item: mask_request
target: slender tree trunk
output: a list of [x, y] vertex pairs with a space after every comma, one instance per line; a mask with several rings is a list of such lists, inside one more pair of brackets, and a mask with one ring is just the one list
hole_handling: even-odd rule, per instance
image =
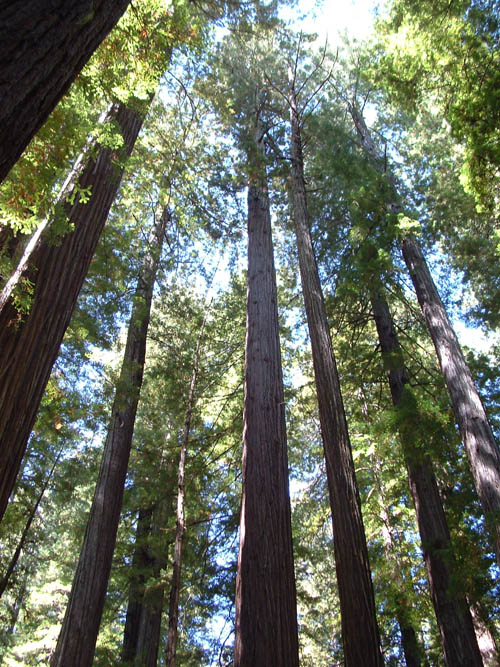
[[421, 649], [418, 643], [416, 633], [408, 614], [408, 603], [401, 592], [404, 580], [403, 567], [398, 554], [398, 549], [393, 533], [393, 528], [390, 515], [387, 509], [387, 497], [381, 474], [381, 464], [379, 460], [373, 460], [371, 465], [377, 487], [377, 491], [381, 499], [382, 536], [384, 543], [385, 560], [392, 565], [393, 587], [400, 592], [394, 596], [395, 612], [401, 635], [401, 640], [406, 667], [421, 667]]
[[486, 525], [496, 549], [497, 560], [500, 565], [500, 454], [478, 392], [468, 366], [419, 246], [413, 237], [408, 236], [402, 240], [402, 252], [413, 282], [422, 311], [436, 351], [451, 401], [452, 408], [463, 440], [476, 489], [481, 502], [486, 521]]
[[471, 606], [471, 612], [480, 650], [485, 667], [498, 667], [500, 660], [500, 654], [495, 636], [492, 631], [495, 628], [491, 618], [486, 615], [481, 613], [481, 606], [479, 602], [475, 605]]
[[248, 274], [243, 447], [243, 488], [236, 592], [235, 667], [298, 667], [298, 643], [296, 609], [296, 594], [293, 562], [284, 399], [278, 326], [277, 295], [268, 194], [262, 153], [263, 141], [262, 133], [257, 126], [255, 140], [257, 157], [251, 170], [248, 191]]
[[[496, 443], [481, 400], [457, 339], [417, 241], [409, 235], [404, 238], [401, 245], [403, 256], [407, 266], [431, 337], [435, 348], [450, 398], [451, 404], [465, 447], [476, 490], [481, 503], [488, 531], [500, 566], [500, 453]], [[385, 170], [385, 162], [381, 159], [360, 111], [350, 103], [349, 110], [363, 146], [381, 172]], [[393, 201], [389, 197], [387, 208], [395, 213], [402, 208], [397, 200], [397, 185], [392, 173], [386, 173], [393, 192]]]
[[83, 667], [92, 663], [114, 550], [137, 407], [143, 374], [146, 349], [146, 339], [149, 322], [152, 296], [159, 256], [165, 229], [169, 216], [166, 208], [151, 230], [148, 247], [139, 276], [135, 294], [122, 367], [113, 403], [111, 423], [108, 432], [90, 515], [68, 605], [54, 656], [50, 664], [54, 667], [67, 667], [71, 665]]
[[289, 98], [292, 131], [291, 150], [292, 160], [291, 164], [293, 207], [302, 287], [310, 337], [322, 435], [332, 516], [337, 580], [339, 592], [345, 665], [355, 667], [362, 665], [366, 667], [383, 665], [366, 541], [361, 511], [361, 507], [344, 408], [319, 276], [309, 228], [300, 127], [294, 84], [292, 78]]
[[121, 17], [131, 0], [51, 0], [49, 5], [41, 0], [12, 0], [0, 2], [0, 178], [1, 182], [69, 87], [95, 50]]
[[[119, 187], [123, 169], [116, 164], [112, 149], [102, 148], [95, 159], [90, 158], [78, 181], [78, 188], [91, 188], [91, 197], [86, 204], [81, 204], [77, 193], [74, 205], [66, 204], [66, 212], [73, 228], [57, 246], [46, 237], [31, 256], [31, 267], [26, 274], [33, 284], [33, 295], [29, 314], [22, 316], [9, 301], [0, 313], [0, 441], [2, 445], [0, 453], [0, 519], [4, 514], [49, 375], [58, 353], [61, 342], [72, 315], [75, 304], [111, 206]], [[109, 119], [117, 122], [122, 132], [125, 148], [123, 157], [130, 155], [142, 124], [143, 115], [118, 104], [112, 107]]]
[[[431, 596], [441, 637], [446, 664], [450, 667], [459, 665], [482, 666], [482, 662], [469, 608], [465, 598], [454, 590], [453, 572], [455, 563], [449, 531], [437, 483], [430, 460], [424, 449], [425, 435], [418, 434], [418, 407], [413, 393], [407, 384], [408, 380], [405, 372], [402, 353], [387, 302], [381, 289], [376, 293], [372, 290], [371, 303], [382, 353], [386, 363], [393, 405], [403, 410], [404, 417], [400, 421], [399, 432], [408, 473], [411, 493], [416, 513], [422, 548], [427, 570]], [[407, 416], [408, 409], [412, 410], [414, 418], [409, 420]]]
[[7, 588], [11, 576], [16, 566], [26, 541], [33, 521], [35, 517], [42, 499], [48, 486], [60, 457], [62, 453], [62, 449], [60, 449], [46, 478], [34, 504], [30, 512], [18, 544], [8, 566], [5, 574], [0, 581], [0, 599]]
[[199, 358], [205, 320], [199, 332], [193, 362], [193, 367], [189, 391], [178, 466], [177, 511], [176, 533], [174, 547], [173, 566], [169, 602], [169, 618], [166, 657], [165, 663], [166, 667], [176, 667], [176, 656], [178, 633], [178, 614], [180, 587], [181, 582], [182, 550], [185, 532], [185, 489], [184, 485], [185, 473], [185, 465], [187, 450], [190, 434], [192, 416], [195, 400], [195, 393], [199, 367]]
[[132, 663], [137, 653], [139, 630], [146, 577], [151, 565], [148, 550], [147, 539], [151, 532], [152, 508], [139, 510], [136, 531], [134, 554], [132, 560], [132, 575], [130, 584], [122, 650], [122, 663]]

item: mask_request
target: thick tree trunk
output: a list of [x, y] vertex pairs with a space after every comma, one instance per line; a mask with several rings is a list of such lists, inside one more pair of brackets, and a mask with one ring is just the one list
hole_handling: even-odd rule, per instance
[[301, 278], [311, 346], [332, 516], [337, 581], [339, 592], [345, 665], [355, 667], [362, 665], [366, 667], [383, 665], [368, 555], [360, 502], [344, 408], [319, 276], [309, 228], [299, 119], [293, 81], [289, 97], [292, 131], [291, 150], [292, 160], [291, 165], [293, 208]]
[[140, 621], [141, 617], [146, 576], [151, 568], [151, 562], [148, 551], [147, 539], [151, 532], [152, 508], [144, 510], [139, 510], [136, 530], [135, 547], [132, 563], [132, 574], [130, 585], [124, 632], [122, 651], [122, 663], [132, 663], [136, 656], [139, 636]]
[[448, 527], [431, 461], [424, 451], [425, 434], [418, 434], [418, 408], [415, 397], [408, 386], [401, 349], [384, 293], [380, 290], [370, 296], [382, 354], [388, 370], [389, 382], [393, 404], [406, 412], [410, 408], [414, 411], [414, 418], [400, 420], [399, 432], [408, 473], [411, 493], [416, 513], [422, 549], [427, 570], [431, 596], [441, 637], [446, 664], [450, 667], [458, 665], [482, 666], [482, 662], [470, 612], [465, 597], [454, 590], [453, 573], [455, 561]]
[[[402, 253], [407, 266], [431, 337], [433, 341], [450, 398], [451, 404], [465, 447], [476, 490], [481, 503], [492, 545], [496, 552], [497, 561], [500, 566], [500, 453], [472, 376], [463, 355], [459, 344], [419, 246], [414, 238], [407, 236], [401, 243]], [[361, 113], [354, 105], [349, 104], [349, 110], [363, 146], [379, 170], [385, 172], [393, 193], [388, 195], [387, 208], [395, 213], [402, 207], [397, 200], [397, 184], [392, 174], [385, 169], [385, 162], [379, 154]]]
[[32, 524], [46, 490], [51, 480], [57, 464], [62, 453], [62, 449], [60, 449], [45, 480], [34, 504], [30, 512], [17, 546], [8, 566], [5, 574], [0, 581], [0, 599], [7, 588], [11, 576], [15, 569], [20, 556], [25, 544]]
[[167, 644], [165, 663], [166, 667], [176, 667], [176, 656], [178, 632], [178, 614], [182, 561], [182, 550], [185, 532], [185, 489], [184, 485], [185, 473], [185, 465], [187, 450], [190, 434], [192, 414], [195, 401], [195, 393], [199, 367], [199, 358], [205, 321], [200, 329], [194, 355], [192, 372], [181, 445], [178, 468], [176, 536], [174, 545], [173, 570], [171, 582], [169, 602], [169, 618]]
[[497, 560], [500, 565], [500, 453], [491, 429], [481, 400], [468, 366], [419, 246], [413, 238], [407, 236], [402, 242], [402, 251], [430, 334], [434, 345], [449, 394], [453, 411], [463, 440], [476, 489], [485, 515], [486, 525], [496, 549]]
[[68, 605], [54, 656], [51, 662], [52, 667], [65, 667], [72, 665], [83, 667], [92, 663], [114, 550], [137, 407], [143, 374], [146, 349], [146, 339], [149, 322], [153, 289], [161, 246], [169, 213], [166, 208], [150, 233], [148, 249], [138, 278], [122, 367], [112, 408], [112, 415], [89, 519]]
[[[57, 246], [49, 239], [42, 239], [31, 257], [31, 266], [26, 276], [34, 283], [31, 307], [27, 316], [21, 315], [10, 302], [0, 312], [0, 461], [0, 519], [4, 514], [39, 406], [47, 382], [104, 225], [121, 180], [122, 168], [117, 166], [113, 150], [102, 148], [95, 159], [89, 160], [78, 181], [78, 188], [91, 188], [91, 197], [86, 204], [79, 203], [78, 194], [73, 205], [66, 204], [66, 212], [74, 229], [67, 234]], [[117, 122], [121, 128], [125, 146], [123, 158], [131, 153], [144, 117], [120, 104], [112, 108], [109, 119]]]
[[4, 0], [0, 5], [0, 178], [1, 182], [69, 87], [95, 50], [121, 17], [131, 0], [53, 0], [49, 3], [38, 0]]
[[262, 156], [262, 133], [257, 129], [255, 138], [258, 156], [253, 165], [248, 188], [248, 273], [243, 450], [243, 486], [236, 594], [235, 667], [299, 667], [295, 583], [293, 562], [284, 399], [278, 326], [277, 293], [273, 253], [271, 224], [265, 170]]

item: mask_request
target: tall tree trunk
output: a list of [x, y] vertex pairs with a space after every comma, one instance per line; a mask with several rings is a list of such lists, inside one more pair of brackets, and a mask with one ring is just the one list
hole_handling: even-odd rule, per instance
[[137, 407], [143, 374], [146, 349], [146, 339], [149, 322], [153, 289], [162, 242], [169, 214], [166, 208], [151, 231], [146, 254], [141, 269], [135, 293], [123, 362], [112, 408], [112, 415], [89, 519], [68, 605], [55, 652], [51, 663], [52, 667], [66, 667], [71, 664], [83, 667], [92, 663], [114, 550]]
[[185, 488], [184, 484], [185, 474], [185, 464], [190, 433], [193, 408], [195, 401], [195, 393], [199, 367], [199, 358], [205, 323], [205, 319], [199, 332], [193, 360], [193, 367], [189, 391], [178, 466], [177, 505], [177, 515], [173, 562], [173, 568], [170, 591], [169, 604], [169, 618], [167, 644], [165, 663], [166, 667], [176, 667], [176, 656], [178, 633], [178, 614], [182, 561], [182, 550], [185, 532]]
[[[465, 447], [476, 490], [482, 506], [488, 532], [491, 538], [492, 546], [496, 551], [497, 561], [500, 566], [500, 453], [496, 443], [481, 400], [457, 339], [417, 241], [409, 235], [402, 240], [401, 247], [427, 326], [435, 348], [450, 398], [451, 404]], [[386, 171], [385, 164], [379, 154], [361, 113], [353, 104], [349, 104], [349, 110], [363, 146], [380, 171]], [[402, 209], [397, 199], [397, 184], [392, 174], [387, 172], [388, 181], [393, 191], [393, 200], [388, 193], [387, 208], [394, 212]]]
[[137, 649], [134, 664], [143, 667], [156, 667], [160, 642], [160, 634], [165, 591], [165, 577], [160, 573], [167, 568], [167, 553], [162, 534], [163, 529], [166, 524], [166, 509], [171, 510], [170, 503], [165, 501], [160, 501], [153, 515], [153, 522], [151, 536], [153, 543], [150, 547], [149, 554], [151, 583], [145, 588], [141, 604], [141, 613], [138, 631]]
[[248, 185], [248, 274], [243, 447], [243, 488], [236, 592], [235, 667], [298, 667], [298, 644], [295, 583], [293, 562], [284, 399], [278, 326], [277, 293], [272, 241], [272, 235], [265, 167], [263, 160], [263, 136], [257, 121], [255, 140], [257, 158], [253, 161]]
[[301, 278], [311, 346], [332, 516], [337, 580], [339, 593], [345, 665], [355, 667], [383, 666], [365, 533], [362, 519], [361, 508], [344, 408], [319, 276], [309, 228], [299, 116], [297, 106], [294, 77], [291, 77], [289, 100], [292, 132], [291, 147], [291, 165], [293, 208]]
[[135, 548], [132, 560], [132, 574], [130, 585], [124, 632], [122, 651], [122, 663], [132, 663], [137, 653], [139, 631], [146, 574], [150, 568], [150, 560], [148, 549], [147, 540], [151, 532], [152, 508], [139, 510], [136, 531]]
[[11, 576], [16, 566], [26, 541], [33, 521], [46, 490], [52, 478], [53, 474], [62, 452], [62, 447], [58, 453], [38, 495], [36, 500], [30, 512], [21, 536], [14, 553], [7, 568], [5, 575], [0, 580], [0, 599], [7, 588]]
[[51, 0], [50, 5], [40, 0], [11, 0], [0, 5], [0, 178], [1, 182], [69, 87], [95, 50], [117, 22], [131, 0]]
[[[74, 205], [66, 204], [66, 213], [73, 228], [57, 247], [49, 238], [42, 239], [31, 257], [31, 267], [26, 274], [34, 285], [31, 306], [28, 314], [23, 317], [9, 301], [0, 313], [0, 439], [2, 446], [0, 453], [0, 519], [4, 514], [49, 375], [58, 353], [61, 342], [72, 315], [75, 304], [111, 206], [118, 190], [123, 170], [114, 160], [115, 155], [110, 148], [102, 148], [94, 159], [90, 158], [78, 181], [77, 189], [91, 188], [91, 197], [86, 204], [81, 204], [77, 193]], [[144, 115], [118, 104], [113, 106], [108, 118], [118, 123], [124, 139], [124, 157], [130, 155], [142, 124]]]
[[[402, 410], [403, 417], [399, 421], [399, 432], [408, 473], [411, 493], [416, 513], [422, 548], [427, 570], [431, 596], [441, 637], [446, 664], [450, 667], [458, 665], [482, 666], [482, 661], [469, 608], [465, 598], [454, 590], [454, 558], [449, 531], [437, 483], [430, 460], [424, 449], [425, 435], [418, 433], [418, 408], [415, 396], [409, 387], [400, 346], [385, 296], [381, 289], [376, 293], [372, 289], [371, 302], [382, 353], [387, 368], [390, 388], [393, 404]], [[413, 419], [408, 419], [408, 409], [413, 413]]]
[[475, 486], [485, 515], [486, 525], [496, 549], [497, 560], [500, 565], [500, 454], [478, 392], [468, 366], [419, 246], [413, 237], [407, 235], [402, 242], [402, 251], [406, 263], [439, 360], [440, 365], [450, 398], [452, 407], [466, 451]]

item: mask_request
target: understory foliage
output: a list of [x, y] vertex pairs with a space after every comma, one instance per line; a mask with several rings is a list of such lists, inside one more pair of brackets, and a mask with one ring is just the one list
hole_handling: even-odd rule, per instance
[[[177, 665], [232, 665], [241, 473], [245, 340], [246, 174], [254, 93], [262, 111], [277, 268], [301, 666], [322, 667], [344, 664], [330, 509], [313, 373], [291, 222], [288, 87], [288, 68], [296, 68], [311, 230], [347, 417], [367, 541], [383, 656], [387, 666], [405, 664], [397, 613], [404, 605], [427, 666], [445, 665], [432, 604], [399, 433], [401, 424], [414, 432], [413, 446], [432, 460], [457, 562], [453, 591], [463, 593], [474, 612], [477, 635], [490, 642], [492, 666], [500, 631], [499, 573], [437, 359], [399, 251], [400, 237], [410, 231], [420, 239], [445, 305], [460, 331], [473, 324], [472, 345], [464, 349], [497, 439], [500, 432], [499, 319], [500, 288], [498, 2], [393, 1], [379, 19], [373, 39], [357, 47], [342, 46], [334, 53], [280, 21], [277, 3], [148, 0], [134, 3], [88, 64], [0, 189], [0, 277], [7, 280], [30, 233], [48, 217], [56, 246], [69, 230], [57, 204], [60, 189], [81, 151], [91, 151], [96, 141], [119, 152], [116, 133], [102, 134], [99, 116], [114, 101], [141, 105], [161, 83], [130, 160], [48, 384], [15, 489], [0, 528], [0, 661], [7, 666], [48, 664], [61, 626], [93, 495], [135, 287], [150, 225], [166, 209], [170, 212], [154, 295], [146, 362], [116, 548], [94, 665], [119, 665], [129, 600], [161, 591], [164, 599], [158, 664], [164, 666], [177, 502], [177, 470], [198, 338], [200, 351], [185, 471], [185, 531], [179, 607]], [[370, 304], [372, 285], [383, 285], [401, 345], [414, 402], [393, 407]], [[362, 108], [378, 147], [399, 186], [404, 214], [387, 209], [388, 180], [366, 157], [347, 110], [354, 102]], [[15, 297], [21, 319], [30, 306], [30, 284], [21, 282]], [[138, 523], [145, 512], [152, 518], [148, 534], [139, 536]], [[134, 558], [139, 549], [148, 556], [140, 563]]]

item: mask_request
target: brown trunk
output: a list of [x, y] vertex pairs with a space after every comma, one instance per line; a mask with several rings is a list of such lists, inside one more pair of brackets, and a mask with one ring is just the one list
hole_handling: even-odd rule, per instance
[[[500, 566], [500, 454], [475, 384], [456, 337], [417, 241], [408, 235], [401, 243], [403, 256], [407, 266], [431, 337], [436, 351], [450, 398], [452, 407], [465, 447], [476, 490], [480, 500], [493, 547], [496, 551], [497, 561]], [[379, 155], [374, 142], [360, 112], [354, 105], [350, 104], [349, 109], [363, 146], [380, 171], [385, 171], [385, 163]], [[401, 206], [397, 200], [397, 183], [389, 171], [386, 176], [393, 191], [393, 199], [388, 195], [387, 208], [393, 212], [401, 211]]]
[[132, 563], [132, 574], [129, 591], [129, 596], [125, 623], [122, 653], [122, 663], [132, 663], [137, 653], [138, 640], [145, 581], [150, 567], [150, 560], [148, 552], [147, 541], [151, 531], [152, 508], [146, 510], [139, 510], [136, 530], [135, 547]]
[[497, 667], [500, 663], [500, 654], [495, 637], [492, 631], [495, 627], [491, 617], [486, 614], [482, 614], [481, 603], [477, 603], [471, 607], [471, 612], [480, 650], [485, 667]]
[[[153, 523], [152, 536], [155, 545], [150, 547], [149, 559], [150, 563], [150, 576], [153, 582], [145, 588], [141, 606], [141, 613], [138, 634], [137, 649], [134, 664], [143, 667], [156, 667], [157, 663], [160, 638], [161, 624], [165, 590], [165, 580], [161, 573], [167, 566], [166, 548], [163, 543], [163, 530], [166, 523], [166, 515], [167, 503], [164, 501], [159, 503], [158, 507], [153, 516]], [[160, 537], [162, 544], [157, 544]]]
[[[482, 662], [469, 608], [464, 596], [455, 592], [453, 579], [454, 559], [449, 531], [437, 483], [430, 460], [423, 448], [425, 436], [418, 433], [418, 407], [413, 393], [407, 384], [407, 379], [403, 363], [402, 353], [389, 309], [383, 291], [371, 294], [372, 308], [382, 353], [386, 365], [393, 404], [405, 411], [404, 417], [399, 426], [399, 432], [408, 473], [412, 498], [415, 508], [422, 549], [427, 570], [431, 596], [441, 636], [446, 664], [450, 667], [457, 665], [481, 666]], [[408, 419], [406, 413], [410, 409], [414, 413], [412, 419]]]
[[52, 0], [49, 4], [40, 0], [12, 0], [0, 2], [0, 182], [1, 182], [69, 87], [95, 50], [121, 17], [130, 0]]
[[492, 539], [492, 545], [496, 548], [497, 560], [500, 565], [500, 454], [491, 429], [481, 400], [468, 366], [419, 246], [415, 240], [408, 236], [402, 242], [402, 251], [439, 360], [440, 365], [450, 398], [452, 407], [465, 447], [474, 482], [484, 513], [487, 527]]
[[195, 400], [195, 393], [199, 367], [199, 358], [205, 322], [204, 320], [199, 333], [193, 361], [193, 368], [188, 398], [178, 467], [177, 512], [176, 533], [174, 547], [173, 566], [169, 602], [169, 618], [166, 657], [165, 663], [166, 667], [176, 667], [176, 656], [178, 632], [178, 610], [181, 579], [182, 557], [182, 549], [185, 532], [185, 489], [184, 485], [185, 473], [185, 465], [187, 450], [190, 434], [192, 414]]
[[114, 550], [137, 407], [143, 374], [146, 349], [146, 339], [149, 322], [153, 289], [161, 246], [168, 217], [166, 208], [150, 233], [149, 245], [140, 273], [136, 289], [121, 372], [113, 402], [111, 422], [107, 436], [101, 466], [89, 519], [67, 609], [51, 665], [61, 667], [76, 665], [83, 667], [92, 663]]
[[[102, 148], [95, 159], [90, 159], [78, 181], [78, 188], [91, 188], [91, 197], [86, 204], [79, 203], [77, 195], [74, 205], [67, 204], [66, 212], [74, 229], [63, 238], [59, 246], [43, 238], [31, 257], [31, 267], [26, 275], [34, 284], [31, 307], [26, 317], [19, 314], [10, 302], [0, 312], [0, 441], [2, 445], [0, 456], [0, 519], [4, 514], [37, 412], [49, 376], [104, 225], [121, 180], [122, 168], [117, 166], [114, 153], [109, 148]], [[122, 131], [125, 147], [125, 156], [130, 154], [142, 124], [143, 116], [120, 105], [115, 105], [109, 116], [118, 123]]]
[[294, 84], [292, 79], [289, 99], [291, 115], [292, 136], [291, 151], [293, 207], [302, 287], [310, 337], [321, 428], [324, 450], [333, 526], [335, 561], [340, 603], [345, 664], [354, 667], [362, 665], [366, 667], [383, 665], [366, 541], [346, 419], [320, 281], [309, 228], [299, 117], [295, 95]]
[[235, 667], [299, 667], [295, 583], [293, 562], [284, 399], [278, 326], [277, 295], [268, 194], [262, 154], [262, 133], [257, 128], [255, 138], [257, 156], [249, 179], [248, 196], [248, 273], [243, 450], [243, 488], [236, 592]]

